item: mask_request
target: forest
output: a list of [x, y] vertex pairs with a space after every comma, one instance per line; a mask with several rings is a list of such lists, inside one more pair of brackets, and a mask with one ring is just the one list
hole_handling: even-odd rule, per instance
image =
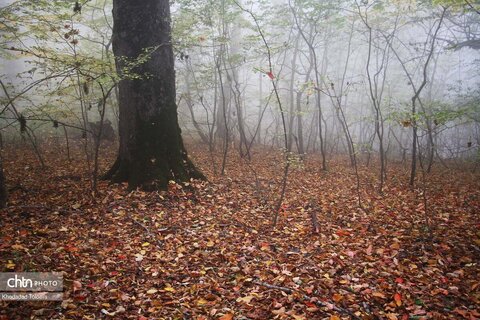
[[0, 319], [186, 319], [204, 320], [295, 319], [385, 319], [392, 320], [455, 319], [480, 320], [480, 1], [474, 0], [76, 0], [0, 0]]

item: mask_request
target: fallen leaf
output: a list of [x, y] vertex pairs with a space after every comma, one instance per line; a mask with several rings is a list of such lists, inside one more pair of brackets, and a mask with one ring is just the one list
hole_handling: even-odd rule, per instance
[[369, 245], [367, 249], [366, 250], [366, 254], [370, 256], [372, 253], [373, 249], [372, 245]]
[[400, 248], [400, 244], [397, 242], [395, 242], [391, 244], [390, 247], [391, 249], [398, 250]]
[[176, 291], [173, 287], [169, 286], [166, 286], [164, 289], [165, 291], [170, 292], [176, 292]]
[[402, 301], [401, 296], [399, 293], [395, 293], [394, 298], [394, 300], [397, 306], [400, 307], [402, 305]]
[[80, 281], [76, 280], [74, 280], [73, 283], [73, 292], [75, 292], [81, 289], [82, 287], [82, 283]]
[[374, 292], [373, 291], [372, 296], [377, 297], [384, 299], [388, 298], [382, 293], [380, 292]]
[[252, 295], [248, 295], [250, 296], [246, 296], [241, 298], [237, 298], [236, 301], [238, 302], [242, 302], [247, 303], [247, 304], [251, 302], [251, 300], [255, 297]]
[[277, 310], [273, 310], [272, 313], [276, 315], [281, 315], [285, 314], [286, 310], [285, 307], [283, 307]]
[[12, 245], [11, 248], [15, 250], [21, 250], [25, 249], [22, 245], [16, 244], [14, 245]]
[[341, 294], [335, 293], [334, 295], [333, 293], [332, 300], [338, 303], [339, 302], [343, 299], [343, 296]]
[[149, 289], [146, 293], [150, 295], [153, 294], [157, 293], [159, 291], [157, 289], [153, 288], [151, 289]]

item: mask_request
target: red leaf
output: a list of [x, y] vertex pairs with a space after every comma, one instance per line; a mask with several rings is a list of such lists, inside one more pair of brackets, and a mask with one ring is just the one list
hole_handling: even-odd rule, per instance
[[270, 71], [268, 72], [267, 73], [268, 77], [273, 80], [274, 78], [274, 76], [272, 72]]
[[394, 298], [394, 300], [397, 306], [400, 307], [402, 304], [401, 295], [399, 293], [395, 293]]
[[72, 298], [76, 301], [85, 301], [87, 297], [87, 295], [85, 294], [79, 294], [81, 295], [77, 295]]

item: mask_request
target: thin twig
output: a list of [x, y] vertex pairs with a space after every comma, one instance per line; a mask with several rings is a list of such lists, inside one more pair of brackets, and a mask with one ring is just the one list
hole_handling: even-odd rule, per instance
[[155, 246], [156, 244], [157, 248], [161, 249], [163, 246], [160, 240], [157, 239], [155, 235], [151, 232], [149, 228], [131, 216], [132, 215], [127, 214], [127, 215], [134, 223], [138, 225], [144, 229], [148, 236], [156, 240]]

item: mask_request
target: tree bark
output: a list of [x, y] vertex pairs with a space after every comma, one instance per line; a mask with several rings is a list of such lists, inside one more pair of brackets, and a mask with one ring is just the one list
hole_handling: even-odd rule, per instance
[[5, 177], [3, 171], [3, 161], [0, 155], [0, 209], [6, 207], [8, 197], [8, 193], [6, 185]]
[[120, 145], [118, 158], [105, 177], [115, 182], [128, 182], [130, 190], [139, 187], [145, 190], [166, 189], [170, 180], [179, 181], [186, 181], [192, 178], [204, 178], [189, 159], [183, 143], [177, 117], [177, 108], [175, 100], [175, 82], [174, 59], [171, 40], [170, 13], [169, 0], [147, 0], [141, 1], [113, 0], [113, 16], [114, 22], [112, 43], [116, 61], [116, 69], [121, 78], [119, 82], [119, 127]]

